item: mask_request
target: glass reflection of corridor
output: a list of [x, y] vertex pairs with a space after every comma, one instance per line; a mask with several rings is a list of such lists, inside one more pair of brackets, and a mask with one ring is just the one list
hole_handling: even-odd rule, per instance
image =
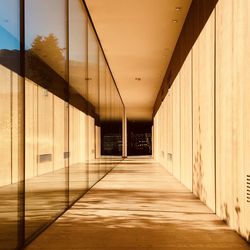
[[[105, 55], [83, 1], [79, 0], [42, 1], [24, 0], [0, 0], [0, 160], [0, 249], [22, 249], [24, 245], [31, 241], [74, 203], [80, 197], [106, 174], [118, 161], [122, 160], [122, 125], [125, 108]], [[109, 149], [101, 147], [101, 137], [104, 133], [104, 123], [113, 131], [112, 137], [118, 139], [109, 145]]]
[[249, 249], [249, 245], [233, 231], [185, 187], [166, 171], [167, 170], [150, 158], [137, 158], [133, 157], [125, 160], [119, 164], [99, 182], [69, 210], [36, 239], [26, 249], [106, 249], [110, 250], [115, 249], [170, 249], [174, 250], [179, 249]]

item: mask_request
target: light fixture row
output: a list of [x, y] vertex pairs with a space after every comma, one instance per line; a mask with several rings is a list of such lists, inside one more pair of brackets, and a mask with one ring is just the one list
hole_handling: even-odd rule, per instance
[[[180, 6], [176, 6], [175, 10], [177, 11], [181, 11], [182, 8]], [[179, 21], [177, 19], [173, 19], [172, 21], [173, 23], [177, 23]]]

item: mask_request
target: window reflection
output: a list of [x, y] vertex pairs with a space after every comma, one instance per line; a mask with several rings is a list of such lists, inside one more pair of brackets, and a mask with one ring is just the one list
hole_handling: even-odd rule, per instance
[[65, 156], [65, 144], [67, 144], [67, 138], [65, 138], [65, 127], [68, 122], [65, 110], [65, 104], [63, 99], [65, 96], [63, 89], [67, 86], [66, 56], [66, 43], [67, 39], [66, 34], [66, 1], [59, 0], [51, 1], [25, 0], [25, 20], [26, 32], [25, 36], [26, 60], [26, 99], [25, 121], [27, 125], [25, 130], [26, 140], [26, 147], [25, 151], [26, 155], [25, 170], [26, 175], [25, 190], [25, 226], [25, 234], [26, 238], [30, 237], [37, 231], [46, 225], [61, 212], [66, 208], [67, 204], [66, 190], [67, 188], [67, 174]]
[[[26, 240], [30, 240], [63, 212], [111, 169], [120, 160], [113, 156], [121, 156], [121, 126], [123, 106], [110, 71], [95, 33], [88, 19], [82, 0], [55, 0], [51, 1], [25, 0], [25, 52], [25, 79], [20, 78], [20, 62], [24, 63], [20, 58], [20, 8], [18, 0], [0, 0], [0, 139], [0, 155], [2, 164], [0, 170], [0, 236], [0, 249], [14, 249], [23, 245], [22, 237], [23, 233]], [[25, 200], [23, 200], [22, 179], [25, 170]], [[23, 154], [25, 149], [25, 166], [23, 170], [22, 166], [24, 161]], [[25, 219], [25, 233], [21, 224]], [[22, 201], [25, 201], [25, 212], [23, 210]], [[111, 135], [112, 142], [108, 145]], [[69, 34], [67, 29], [69, 24]], [[25, 122], [25, 132], [23, 127]], [[23, 140], [25, 134], [25, 143]]]
[[20, 67], [19, 63], [20, 59], [19, 20], [19, 1], [15, 0], [6, 1], [0, 0], [0, 86], [0, 156], [1, 160], [0, 173], [0, 233], [0, 249], [14, 249], [19, 245], [18, 238], [19, 213], [18, 206], [20, 197], [18, 192], [19, 171], [22, 170], [21, 161], [23, 160], [22, 153], [23, 145], [20, 143], [23, 133], [21, 129], [23, 116], [22, 109], [22, 101], [20, 97], [22, 94], [22, 87], [23, 85], [22, 78], [18, 76], [18, 72], [20, 72]]
[[80, 197], [88, 188], [88, 147], [89, 142], [88, 131], [88, 101], [87, 64], [87, 16], [84, 10], [82, 1], [78, 0], [71, 0], [69, 7], [69, 41], [70, 39], [69, 48], [69, 74], [70, 96], [70, 103], [71, 103], [69, 111], [70, 116], [69, 145], [70, 156], [69, 161], [69, 200], [74, 201]]

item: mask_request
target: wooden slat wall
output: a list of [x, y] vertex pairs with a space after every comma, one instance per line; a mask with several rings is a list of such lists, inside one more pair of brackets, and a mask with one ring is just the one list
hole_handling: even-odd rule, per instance
[[0, 136], [1, 140], [0, 149], [1, 164], [0, 173], [1, 178], [0, 179], [0, 186], [5, 185], [10, 183], [11, 181], [12, 162], [11, 155], [11, 99], [11, 94], [12, 96], [11, 87], [12, 82], [11, 77], [11, 71], [4, 67], [0, 65], [0, 71], [1, 75], [0, 82]]
[[37, 107], [38, 103], [37, 100], [38, 86], [36, 85], [31, 81], [27, 79], [25, 81], [25, 96], [26, 94], [25, 103], [25, 152], [27, 153], [25, 159], [25, 178], [29, 179], [30, 178], [38, 175], [38, 161], [37, 159], [38, 155], [38, 146], [37, 148], [38, 142], [38, 138], [37, 134], [38, 132], [37, 111]]
[[246, 0], [235, 1], [233, 0], [220, 0], [216, 8], [216, 83], [216, 172], [217, 194], [217, 214], [224, 219], [235, 229], [245, 237], [249, 238], [250, 232], [250, 203], [247, 203], [246, 196], [246, 177], [250, 172], [250, 113], [249, 109], [250, 105], [250, 72], [249, 68], [250, 62], [250, 32], [249, 28], [250, 22], [250, 1]]
[[180, 97], [181, 105], [180, 109], [181, 121], [181, 130], [180, 132], [181, 136], [180, 151], [181, 157], [181, 161], [180, 165], [181, 167], [181, 177], [180, 179], [183, 184], [191, 190], [192, 190], [192, 98], [192, 75], [191, 68], [192, 70], [191, 63], [191, 52], [186, 59], [181, 69], [180, 74]]
[[[169, 162], [164, 161], [164, 166], [168, 169], [173, 168], [173, 175], [189, 188], [213, 211], [223, 219], [227, 221], [229, 225], [245, 238], [250, 240], [250, 203], [247, 198], [250, 194], [247, 182], [247, 177], [250, 173], [250, 72], [249, 68], [250, 62], [250, 0], [220, 0], [213, 11], [205, 1], [193, 1], [190, 11], [176, 48], [170, 65], [173, 79], [163, 89], [167, 86], [168, 92], [165, 98], [163, 92], [159, 94], [162, 99], [159, 103], [159, 109], [156, 113], [154, 126], [155, 132], [159, 138], [164, 138], [163, 133], [169, 134], [168, 126], [173, 126], [173, 165]], [[168, 146], [169, 151], [169, 140], [160, 142], [160, 148], [164, 147], [165, 142]], [[187, 47], [192, 44], [187, 55]], [[172, 124], [169, 115], [172, 111]], [[168, 120], [162, 119], [167, 114]], [[197, 40], [192, 40], [195, 36]]]
[[53, 158], [54, 156], [53, 163], [53, 169], [56, 170], [62, 168], [63, 165], [64, 167], [64, 128], [65, 124], [64, 112], [65, 104], [64, 100], [61, 99], [54, 95], [53, 98], [54, 107], [53, 120], [53, 141], [54, 139], [53, 147]]
[[174, 81], [178, 74], [185, 60], [206, 23], [210, 15], [214, 9], [218, 0], [193, 0], [191, 5], [180, 35], [168, 67], [161, 87], [155, 102], [153, 114], [155, 115], [161, 104], [167, 94], [168, 90]]
[[180, 149], [181, 137], [181, 132], [180, 134], [181, 126], [180, 105], [180, 78], [178, 74], [172, 86], [173, 96], [173, 174], [179, 181], [181, 177], [181, 153]]
[[22, 110], [22, 108], [20, 104], [20, 87], [23, 83], [21, 77], [20, 77], [14, 72], [12, 72], [12, 124], [12, 183], [14, 183], [18, 182], [20, 170], [20, 153], [19, 153], [22, 148], [22, 145], [20, 145], [20, 123], [21, 119], [20, 114], [20, 110]]
[[166, 164], [167, 168], [170, 173], [173, 173], [173, 162], [172, 158], [173, 152], [173, 92], [171, 87], [168, 94], [168, 102], [166, 107], [167, 109], [167, 122], [168, 120], [167, 127], [167, 132], [168, 136], [167, 141], [167, 145], [168, 145], [166, 153]]
[[[42, 87], [38, 86], [38, 93], [37, 102], [38, 107], [37, 111], [38, 111], [37, 117], [38, 121], [38, 156], [43, 155], [50, 154], [52, 158], [53, 156], [53, 105], [53, 94], [42, 88]], [[53, 162], [52, 160], [48, 161], [40, 161], [38, 158], [38, 175], [40, 175], [48, 172], [53, 171]]]
[[214, 153], [214, 77], [214, 22], [215, 16], [213, 12], [196, 42], [193, 48], [193, 142], [194, 176], [193, 185], [194, 193], [215, 212], [215, 176]]

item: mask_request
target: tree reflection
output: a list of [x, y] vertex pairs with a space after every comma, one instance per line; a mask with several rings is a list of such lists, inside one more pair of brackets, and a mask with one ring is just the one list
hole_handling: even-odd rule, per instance
[[36, 55], [60, 75], [64, 75], [65, 71], [65, 58], [63, 54], [64, 49], [60, 48], [58, 39], [54, 34], [50, 34], [46, 37], [45, 37], [38, 35], [34, 40], [32, 44], [31, 51], [33, 53]]

